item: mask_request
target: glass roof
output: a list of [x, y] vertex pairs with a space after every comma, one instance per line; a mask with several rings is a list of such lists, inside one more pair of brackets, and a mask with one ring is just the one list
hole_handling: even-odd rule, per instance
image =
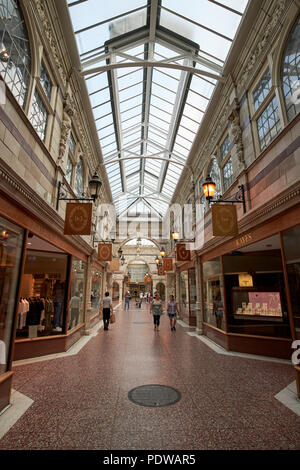
[[162, 218], [167, 210], [201, 122], [217, 82], [222, 79], [222, 68], [247, 5], [248, 0], [143, 0], [126, 0], [112, 0], [103, 3], [98, 0], [67, 0], [82, 66], [82, 73], [85, 78], [107, 173], [118, 216], [128, 214], [152, 213]]

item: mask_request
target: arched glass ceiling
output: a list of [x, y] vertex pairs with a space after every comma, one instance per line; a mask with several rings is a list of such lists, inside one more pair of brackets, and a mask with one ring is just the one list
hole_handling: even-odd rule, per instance
[[135, 0], [100, 2], [96, 0], [69, 0], [68, 4], [92, 108], [106, 169], [118, 215], [136, 215], [151, 213], [163, 218], [170, 202], [217, 81], [222, 79], [222, 69], [238, 27], [249, 0]]

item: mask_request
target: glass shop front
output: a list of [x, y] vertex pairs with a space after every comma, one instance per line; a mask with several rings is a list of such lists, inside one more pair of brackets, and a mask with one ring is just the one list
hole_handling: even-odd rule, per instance
[[236, 341], [238, 336], [263, 338], [273, 340], [281, 340], [286, 352], [290, 346], [287, 341], [300, 337], [300, 300], [299, 296], [300, 286], [300, 225], [293, 228], [202, 263], [203, 301], [203, 320], [205, 325], [225, 333]]
[[180, 293], [179, 300], [180, 298], [180, 303], [179, 307], [181, 316], [188, 318], [190, 324], [195, 323], [196, 319], [196, 304], [197, 300], [196, 283], [196, 277], [194, 268], [190, 268], [180, 272], [180, 286], [179, 284]]

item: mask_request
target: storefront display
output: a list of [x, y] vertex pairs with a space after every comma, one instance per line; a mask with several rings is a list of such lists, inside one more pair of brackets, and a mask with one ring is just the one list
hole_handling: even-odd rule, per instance
[[196, 278], [195, 269], [193, 268], [194, 269], [189, 269], [188, 273], [189, 279], [189, 300], [190, 316], [196, 316], [196, 303], [197, 299], [196, 284]]
[[82, 323], [83, 323], [84, 319], [85, 286], [86, 278], [86, 263], [73, 257], [72, 263], [71, 278], [70, 289], [69, 312], [69, 316], [68, 329], [71, 330], [75, 328]]
[[20, 266], [24, 232], [21, 228], [9, 222], [0, 216], [0, 374], [6, 373], [8, 366], [8, 355], [10, 346], [15, 309]]
[[224, 300], [223, 277], [222, 272], [221, 261], [218, 257], [217, 259], [209, 261], [203, 263], [203, 294], [204, 316], [204, 321], [210, 325], [214, 326], [225, 331], [224, 306]]
[[91, 297], [91, 316], [93, 316], [97, 314], [99, 314], [101, 297], [102, 285], [102, 272], [93, 267], [91, 275], [92, 275]]
[[184, 271], [180, 273], [180, 314], [188, 316], [189, 312], [189, 299], [188, 278], [188, 271]]
[[[21, 286], [17, 312], [17, 327], [16, 334], [17, 338], [45, 336], [55, 334], [61, 334], [63, 330], [64, 320], [64, 309], [66, 298], [66, 284], [68, 255], [63, 253], [54, 251], [55, 247], [43, 241], [37, 237], [30, 237], [28, 244], [30, 247], [27, 252]], [[41, 249], [32, 249], [32, 247]]]
[[288, 278], [290, 296], [294, 323], [295, 333], [296, 338], [300, 340], [300, 242], [299, 244], [300, 236], [300, 225], [299, 225], [289, 230], [284, 232], [282, 237], [284, 253], [286, 261], [287, 274]]
[[280, 292], [266, 292], [244, 291], [233, 289], [233, 310], [235, 316], [251, 316], [266, 317], [264, 316], [273, 317], [282, 317], [282, 308], [281, 303]]
[[[281, 253], [276, 247], [280, 247], [279, 235], [273, 238], [272, 243], [275, 249], [256, 252], [255, 250], [251, 251], [251, 246], [244, 252], [242, 251], [223, 257], [226, 295], [226, 302], [228, 321], [228, 332], [250, 335], [289, 338], [291, 334], [289, 324], [286, 294]], [[248, 275], [248, 285], [241, 284], [241, 276]], [[267, 241], [263, 246], [270, 245]]]

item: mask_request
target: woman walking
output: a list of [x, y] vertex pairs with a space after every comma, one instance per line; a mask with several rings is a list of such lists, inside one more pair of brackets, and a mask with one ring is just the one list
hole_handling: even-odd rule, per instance
[[176, 326], [176, 318], [178, 310], [177, 308], [177, 304], [174, 298], [174, 295], [170, 295], [170, 299], [168, 303], [167, 309], [170, 322], [171, 331], [175, 331], [176, 329], [175, 324]]
[[113, 311], [112, 306], [112, 300], [110, 296], [109, 297], [109, 292], [106, 292], [102, 304], [103, 302], [103, 316], [104, 326], [104, 330], [108, 330], [108, 327], [110, 319], [110, 315]]
[[160, 319], [160, 318], [163, 313], [162, 302], [158, 293], [157, 292], [151, 304], [150, 305], [150, 314], [153, 314], [154, 324], [154, 331], [159, 331]]

